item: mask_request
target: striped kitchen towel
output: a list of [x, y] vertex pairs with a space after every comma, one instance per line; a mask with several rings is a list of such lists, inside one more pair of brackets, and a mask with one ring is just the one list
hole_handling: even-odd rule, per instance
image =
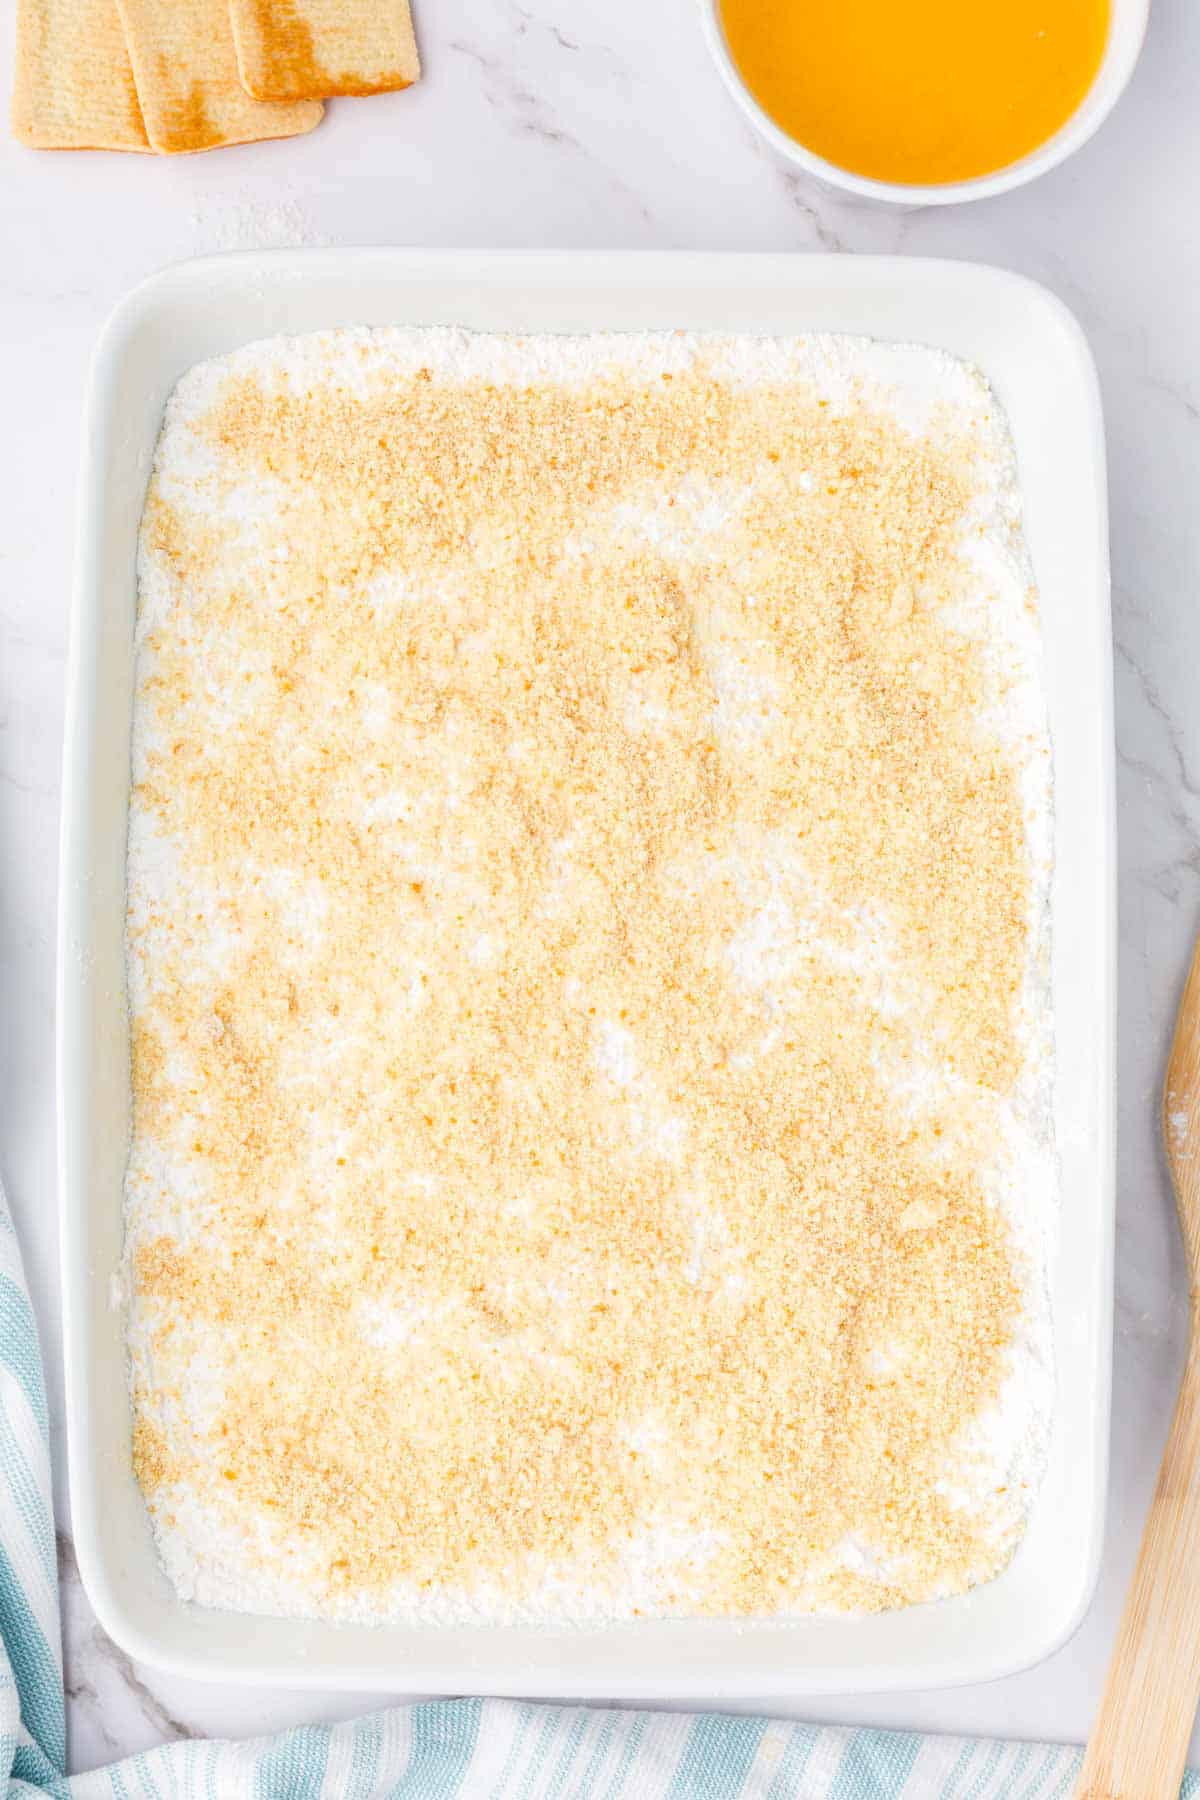
[[[394, 1708], [334, 1727], [303, 1727], [250, 1742], [181, 1742], [135, 1756], [107, 1769], [68, 1777], [45, 1394], [36, 1331], [11, 1218], [0, 1187], [0, 1762], [10, 1800], [46, 1794], [65, 1800], [126, 1800], [158, 1796], [193, 1800], [448, 1800], [459, 1795], [494, 1800], [762, 1800], [890, 1800], [894, 1796], [937, 1796], [944, 1800], [1057, 1800], [1068, 1795], [1080, 1755], [1074, 1749], [819, 1727], [758, 1718], [654, 1713], [465, 1699]], [[1199, 1784], [1190, 1773], [1182, 1791], [1190, 1796]]]

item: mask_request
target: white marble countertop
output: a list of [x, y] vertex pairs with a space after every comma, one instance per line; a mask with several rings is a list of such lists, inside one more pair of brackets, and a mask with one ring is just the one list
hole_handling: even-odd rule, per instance
[[[899, 211], [846, 203], [780, 163], [755, 139], [719, 84], [701, 38], [696, 0], [416, 0], [427, 78], [410, 93], [336, 104], [311, 137], [175, 160], [24, 151], [0, 142], [0, 1160], [24, 1246], [48, 1367], [52, 1417], [61, 1417], [53, 1130], [54, 926], [59, 759], [78, 429], [86, 368], [98, 327], [119, 295], [153, 269], [199, 252], [280, 244], [504, 245], [884, 251], [986, 260], [1024, 272], [1053, 288], [1081, 318], [1101, 367], [1110, 451], [1121, 829], [1120, 1141], [1113, 1461], [1107, 1546], [1097, 1600], [1073, 1642], [1029, 1674], [972, 1690], [821, 1703], [821, 1717], [915, 1727], [1080, 1739], [1086, 1732], [1165, 1432], [1183, 1339], [1185, 1276], [1153, 1120], [1169, 1025], [1200, 903], [1200, 228], [1194, 196], [1200, 191], [1200, 9], [1185, 0], [1156, 0], [1147, 48], [1131, 89], [1098, 138], [1070, 163], [1026, 190], [972, 207]], [[242, 1735], [300, 1719], [346, 1716], [373, 1701], [195, 1685], [132, 1664], [98, 1632], [73, 1568], [60, 1433], [56, 1442], [72, 1766], [81, 1769], [179, 1734]], [[784, 1711], [813, 1715], [801, 1695]]]

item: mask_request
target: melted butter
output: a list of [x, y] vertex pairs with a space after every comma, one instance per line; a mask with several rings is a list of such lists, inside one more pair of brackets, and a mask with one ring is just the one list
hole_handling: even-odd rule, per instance
[[1109, 24], [1109, 0], [890, 0], [721, 0], [722, 22], [730, 52], [752, 94], [780, 127], [800, 143], [842, 169], [885, 181], [930, 184], [968, 179], [997, 171], [1039, 147], [1069, 119], [1089, 90], [1102, 60]]

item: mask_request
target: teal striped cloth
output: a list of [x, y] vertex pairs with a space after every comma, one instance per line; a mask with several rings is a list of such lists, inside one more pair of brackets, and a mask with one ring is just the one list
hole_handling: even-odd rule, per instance
[[[0, 1770], [7, 1770], [8, 1797], [47, 1795], [71, 1800], [369, 1800], [452, 1800], [735, 1800], [890, 1800], [894, 1796], [969, 1800], [1066, 1800], [1080, 1757], [1074, 1749], [801, 1725], [780, 1720], [548, 1706], [466, 1698], [391, 1709], [333, 1728], [309, 1726], [245, 1743], [185, 1741], [140, 1754], [108, 1769], [67, 1777], [65, 1717], [45, 1394], [35, 1325], [8, 1206], [0, 1187]], [[1197, 1780], [1189, 1773], [1183, 1794], [1194, 1794]]]

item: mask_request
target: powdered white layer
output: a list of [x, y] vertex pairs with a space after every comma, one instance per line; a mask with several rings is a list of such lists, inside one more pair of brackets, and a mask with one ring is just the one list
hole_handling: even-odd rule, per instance
[[[1044, 1465], [1053, 1400], [1053, 1347], [1046, 1275], [1056, 1215], [1057, 1175], [1053, 1144], [1053, 1038], [1049, 948], [1052, 859], [1051, 769], [1032, 577], [1022, 539], [1015, 465], [1004, 419], [978, 372], [940, 351], [837, 337], [786, 339], [680, 333], [508, 338], [439, 329], [334, 332], [254, 344], [188, 372], [169, 403], [155, 464], [162, 497], [235, 514], [249, 532], [275, 505], [268, 482], [222, 490], [213, 453], [191, 429], [231, 376], [250, 375], [300, 391], [330, 381], [353, 392], [382, 376], [401, 380], [426, 367], [442, 379], [582, 382], [617, 370], [649, 380], [687, 369], [699, 353], [710, 371], [738, 385], [794, 379], [812, 387], [836, 409], [869, 401], [915, 432], [977, 430], [984, 494], [964, 534], [964, 550], [979, 580], [950, 622], [985, 644], [991, 691], [981, 728], [1005, 741], [1020, 767], [1031, 869], [1029, 952], [1019, 1021], [1026, 1059], [1018, 1090], [1001, 1112], [997, 1156], [982, 1176], [1011, 1223], [1025, 1292], [1008, 1378], [997, 1405], [970, 1429], [971, 1477], [951, 1497], [974, 1512], [1007, 1490], [1000, 1531], [1007, 1541], [1019, 1531]], [[319, 1557], [273, 1540], [267, 1522], [248, 1517], [234, 1530], [177, 1487], [153, 1516], [163, 1564], [184, 1597], [234, 1610], [294, 1614], [317, 1611]], [[319, 1606], [327, 1616], [373, 1620], [396, 1617], [442, 1622], [528, 1618], [585, 1621], [657, 1612], [665, 1573], [676, 1593], [687, 1593], [686, 1567], [704, 1561], [702, 1536], [676, 1543], [657, 1533], [632, 1540], [621, 1551], [617, 1584], [601, 1593], [559, 1572], [522, 1606], [502, 1592], [420, 1594], [406, 1590]], [[214, 973], [231, 947], [218, 895], [187, 874], [136, 803], [129, 819], [129, 905], [140, 943], [128, 966], [133, 1016], [153, 1010], [155, 947], [148, 916], [186, 906], [208, 922], [207, 946]], [[741, 872], [762, 896], [749, 925], [728, 953], [740, 978], [765, 988], [797, 954], [845, 958], [845, 947], [802, 936], [794, 910], [796, 876], [766, 843], [748, 846]], [[126, 1199], [143, 1235], [204, 1236], [206, 1201], [185, 1158], [142, 1136], [132, 1146]], [[683, 556], [702, 555], [706, 536], [720, 536], [740, 500], [683, 484], [671, 510], [628, 512], [622, 528]], [[158, 739], [145, 692], [156, 666], [147, 631], [180, 626], [162, 573], [144, 546], [139, 558], [138, 656], [133, 755], [135, 781]], [[679, 1127], [640, 1076], [634, 1047], [615, 1020], [598, 1022], [596, 1068], [621, 1091], [637, 1129], [668, 1150]], [[885, 896], [876, 911], [855, 921], [854, 965], [863, 980], [864, 1003], [896, 1013], [906, 1000], [889, 944]], [[222, 1380], [196, 1345], [170, 1428], [194, 1446], [220, 1409]], [[748, 688], [738, 659], [714, 655], [712, 673], [721, 701], [713, 726], [735, 735], [761, 731], [766, 694]], [[971, 1102], [931, 1049], [893, 1080], [912, 1112]], [[152, 1339], [134, 1298], [128, 1338], [133, 1370], [154, 1386]], [[218, 733], [254, 702], [252, 680], [243, 694], [210, 694], [210, 728]], [[297, 886], [287, 897], [303, 936], [321, 928], [323, 899]], [[847, 1539], [832, 1558], [868, 1577], [887, 1578], [869, 1546]], [[364, 1318], [363, 1329], [383, 1340], [406, 1322]], [[697, 1218], [696, 1258], [721, 1221]], [[633, 701], [627, 726], [653, 728]], [[387, 731], [387, 695], [379, 693], [379, 730]], [[484, 963], [491, 950], [482, 939], [473, 952]], [[191, 1136], [191, 1121], [180, 1118], [180, 1142]], [[382, 583], [376, 604], [394, 599]]]

